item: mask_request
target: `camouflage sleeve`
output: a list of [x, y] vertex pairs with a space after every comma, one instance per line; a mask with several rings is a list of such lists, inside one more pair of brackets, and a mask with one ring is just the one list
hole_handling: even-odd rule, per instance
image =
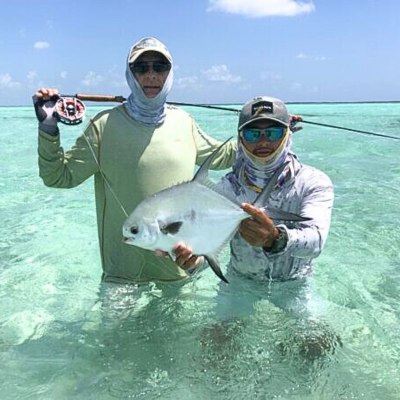
[[314, 174], [309, 176], [308, 189], [301, 201], [301, 210], [300, 214], [311, 219], [301, 223], [299, 228], [295, 229], [291, 229], [284, 225], [277, 225], [286, 230], [288, 237], [288, 242], [282, 253], [288, 252], [292, 257], [301, 258], [316, 257], [321, 253], [327, 239], [329, 231], [334, 198], [334, 191], [333, 186], [330, 180], [327, 176], [322, 174], [318, 175]]
[[83, 133], [77, 140], [73, 147], [69, 151], [65, 152], [61, 145], [59, 135], [55, 136], [50, 135], [43, 131], [39, 130], [38, 147], [38, 154], [39, 174], [46, 186], [61, 188], [71, 188], [79, 185], [92, 175], [98, 171], [98, 167], [92, 152], [97, 156], [98, 152], [98, 134], [93, 122], [90, 122]]
[[[223, 143], [205, 134], [193, 119], [192, 126], [192, 130], [197, 152], [196, 164], [201, 165], [206, 159], [210, 155], [217, 150], [219, 146]], [[236, 141], [229, 141], [222, 148], [218, 150], [218, 153], [211, 165], [211, 169], [216, 170], [226, 169], [230, 168], [233, 164], [235, 160], [237, 148], [237, 144]]]

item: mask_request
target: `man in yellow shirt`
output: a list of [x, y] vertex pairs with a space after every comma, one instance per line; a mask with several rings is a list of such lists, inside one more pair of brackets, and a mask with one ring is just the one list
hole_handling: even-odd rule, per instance
[[[77, 186], [94, 175], [98, 232], [103, 272], [103, 280], [144, 282], [153, 281], [175, 281], [187, 279], [187, 273], [168, 259], [155, 256], [152, 252], [122, 243], [121, 229], [126, 216], [125, 212], [129, 213], [145, 198], [163, 189], [192, 178], [195, 166], [201, 164], [221, 143], [204, 134], [190, 115], [184, 111], [166, 104], [167, 96], [172, 86], [173, 79], [172, 58], [167, 48], [155, 38], [144, 38], [131, 47], [127, 58], [126, 77], [131, 93], [124, 104], [101, 112], [92, 118], [72, 148], [65, 152], [61, 146], [59, 130], [53, 112], [58, 89], [41, 88], [33, 97], [36, 112], [39, 122], [39, 170], [46, 187], [71, 188]], [[225, 169], [233, 164], [236, 152], [236, 143], [230, 142], [222, 148], [212, 165], [212, 169]]]

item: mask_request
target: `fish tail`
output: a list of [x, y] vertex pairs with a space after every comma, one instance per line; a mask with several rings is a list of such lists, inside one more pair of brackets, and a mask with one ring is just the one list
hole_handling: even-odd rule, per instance
[[229, 282], [225, 277], [222, 272], [219, 264], [217, 260], [211, 256], [204, 255], [205, 258], [209, 264], [211, 268], [218, 277], [223, 281], [227, 283], [229, 283]]

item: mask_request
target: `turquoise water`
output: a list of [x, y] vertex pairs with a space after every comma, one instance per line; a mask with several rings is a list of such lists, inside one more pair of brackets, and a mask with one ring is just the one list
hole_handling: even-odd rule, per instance
[[[214, 310], [220, 298], [218, 278], [208, 269], [198, 281], [180, 287], [176, 285], [151, 285], [139, 288], [129, 285], [100, 284], [101, 269], [98, 251], [92, 179], [75, 189], [65, 190], [45, 188], [38, 176], [36, 120], [30, 107], [0, 107], [0, 113], [0, 286], [0, 394], [5, 399], [35, 398], [46, 399], [73, 398], [91, 399], [126, 398], [153, 399], [251, 399], [398, 399], [400, 382], [400, 231], [398, 222], [400, 213], [400, 141], [391, 140], [309, 125], [295, 135], [294, 148], [302, 162], [316, 166], [326, 172], [334, 183], [336, 196], [330, 235], [323, 253], [316, 261], [308, 302], [314, 313], [308, 319], [282, 309], [269, 299], [269, 295], [285, 297], [282, 283], [250, 288], [248, 282], [237, 290], [252, 306], [252, 312], [221, 324]], [[290, 112], [303, 115], [306, 120], [382, 133], [400, 137], [400, 104], [294, 104], [289, 106]], [[222, 140], [234, 133], [238, 117], [227, 112], [187, 108], [206, 132]], [[335, 349], [313, 359], [302, 353], [299, 344], [305, 336], [319, 331], [322, 325], [339, 338]], [[66, 149], [73, 144], [81, 128], [62, 126], [62, 142]], [[89, 114], [94, 114], [102, 108], [90, 107]], [[229, 256], [226, 251], [221, 258], [225, 264]], [[212, 173], [217, 179], [222, 173]]]

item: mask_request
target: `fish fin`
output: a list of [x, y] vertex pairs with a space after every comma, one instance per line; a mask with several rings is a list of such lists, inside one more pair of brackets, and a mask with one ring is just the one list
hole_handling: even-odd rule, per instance
[[290, 162], [291, 161], [287, 161], [278, 169], [277, 169], [271, 178], [268, 183], [263, 189], [254, 202], [253, 205], [258, 207], [261, 208], [266, 204], [267, 200], [273, 191], [278, 180], [281, 174]]
[[209, 156], [207, 158], [200, 167], [198, 171], [196, 173], [193, 179], [193, 181], [195, 181], [203, 183], [207, 181], [208, 181], [208, 174], [209, 168], [217, 153], [223, 146], [233, 138], [231, 137], [227, 140], [221, 145]]
[[297, 214], [281, 210], [278, 209], [265, 206], [260, 208], [264, 211], [265, 211], [268, 216], [269, 217], [274, 220], [286, 221], [297, 222], [302, 222], [311, 220], [312, 218], [307, 217], [303, 217]]
[[242, 204], [234, 196], [224, 192], [219, 186], [208, 178], [208, 174], [209, 168], [216, 155], [218, 151], [230, 141], [233, 138], [231, 137], [221, 145], [205, 160], [196, 173], [192, 181], [207, 187], [211, 190], [226, 198], [235, 204], [239, 206]]
[[220, 195], [226, 198], [232, 202], [240, 207], [241, 207], [241, 202], [236, 199], [233, 195], [227, 192], [225, 192], [216, 184], [210, 180], [206, 179], [208, 180], [201, 182], [201, 186], [202, 185], [206, 187]]
[[278, 180], [280, 176], [291, 161], [287, 161], [278, 169], [277, 169], [271, 178], [268, 183], [263, 189], [256, 199], [253, 204], [263, 210], [271, 219], [283, 221], [300, 222], [308, 221], [312, 219], [308, 217], [303, 217], [297, 214], [269, 207], [265, 205], [268, 199], [273, 191]]
[[218, 277], [222, 280], [227, 283], [229, 283], [228, 281], [223, 274], [220, 267], [218, 260], [212, 256], [204, 255], [204, 256], [211, 268]]
[[163, 226], [160, 226], [160, 231], [164, 234], [174, 234], [178, 233], [183, 223], [183, 221], [176, 221]]

